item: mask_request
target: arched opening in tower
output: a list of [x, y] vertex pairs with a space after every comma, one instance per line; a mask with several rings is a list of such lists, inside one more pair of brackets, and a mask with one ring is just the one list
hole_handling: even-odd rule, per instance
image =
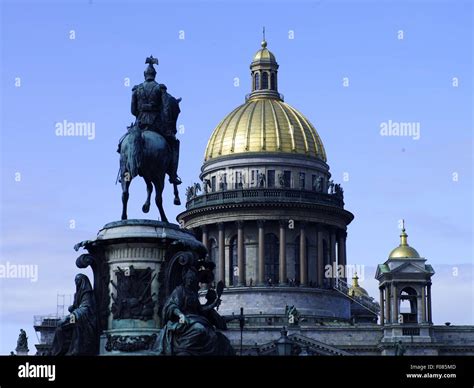
[[399, 311], [403, 321], [400, 323], [417, 323], [417, 294], [416, 290], [411, 287], [406, 287], [401, 290], [399, 300]]

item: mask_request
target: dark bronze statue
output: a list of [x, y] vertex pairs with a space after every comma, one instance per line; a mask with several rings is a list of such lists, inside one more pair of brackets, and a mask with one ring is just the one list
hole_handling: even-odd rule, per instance
[[26, 330], [20, 329], [20, 333], [17, 342], [17, 346], [15, 350], [18, 352], [27, 352], [29, 351], [28, 346], [28, 338], [25, 331]]
[[399, 340], [398, 343], [395, 344], [395, 356], [404, 356], [405, 352], [406, 352], [406, 348], [403, 344], [401, 340]]
[[328, 183], [329, 194], [334, 194], [335, 191], [334, 190], [335, 185], [333, 180], [330, 180]]
[[222, 282], [218, 288], [217, 292], [211, 288], [206, 295], [207, 303], [202, 305], [199, 300], [199, 280], [197, 268], [189, 267], [183, 271], [182, 284], [176, 287], [167, 300], [162, 311], [164, 326], [157, 342], [157, 353], [163, 355], [234, 355], [234, 351], [228, 339], [216, 329], [225, 330], [226, 326], [225, 320], [214, 309], [220, 305], [220, 297], [223, 287]]
[[135, 123], [128, 128], [128, 133], [121, 139], [118, 151], [120, 155], [120, 180], [122, 187], [122, 201], [123, 207], [121, 219], [127, 219], [127, 206], [129, 195], [129, 187], [132, 179], [137, 176], [142, 176], [146, 183], [147, 189], [147, 199], [142, 208], [144, 213], [148, 213], [150, 206], [150, 200], [154, 185], [155, 191], [155, 200], [162, 221], [168, 222], [162, 204], [162, 194], [164, 187], [165, 174], [168, 174], [174, 189], [174, 205], [180, 205], [179, 193], [177, 186], [182, 183], [177, 174], [179, 155], [179, 141], [176, 137], [176, 122], [180, 112], [179, 103], [182, 99], [176, 99], [167, 92], [166, 86], [155, 81], [156, 71], [153, 65], [158, 63], [157, 59], [151, 56], [146, 59], [147, 68], [144, 73], [145, 81], [133, 87], [132, 94], [131, 110], [136, 119]]
[[208, 179], [203, 179], [203, 190], [205, 194], [207, 194], [211, 188], [211, 181]]
[[288, 323], [291, 325], [298, 325], [301, 320], [302, 320], [300, 312], [298, 311], [294, 305], [288, 306], [288, 304], [285, 308], [285, 315], [286, 315], [288, 319]]
[[334, 187], [334, 194], [341, 199], [343, 199], [343, 194], [344, 192], [342, 186], [339, 184], [335, 184]]
[[191, 186], [188, 186], [186, 190], [186, 194], [187, 200], [188, 201], [196, 197], [197, 196], [199, 191], [201, 191], [201, 187], [199, 183], [195, 183]]
[[284, 175], [285, 174], [281, 173], [278, 175], [279, 183], [280, 187], [283, 188], [285, 187], [285, 184]]
[[76, 291], [73, 305], [68, 308], [70, 314], [60, 321], [56, 330], [51, 351], [51, 355], [94, 355], [98, 353], [96, 306], [93, 290], [90, 282], [87, 276], [83, 274], [79, 274], [75, 276]]

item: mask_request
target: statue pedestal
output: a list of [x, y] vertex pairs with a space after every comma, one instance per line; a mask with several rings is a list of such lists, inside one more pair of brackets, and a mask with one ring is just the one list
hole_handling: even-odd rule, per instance
[[16, 350], [16, 355], [19, 356], [28, 356], [28, 354], [29, 350]]
[[100, 339], [99, 354], [103, 355], [126, 354], [134, 355], [145, 354], [152, 348], [159, 334], [161, 326], [161, 308], [168, 293], [164, 281], [168, 264], [176, 253], [185, 250], [202, 250], [203, 246], [192, 234], [176, 225], [152, 220], [127, 220], [108, 223], [99, 231], [96, 239], [82, 244], [90, 253], [80, 256], [76, 263], [80, 268], [91, 266], [94, 272], [94, 291], [97, 303]]

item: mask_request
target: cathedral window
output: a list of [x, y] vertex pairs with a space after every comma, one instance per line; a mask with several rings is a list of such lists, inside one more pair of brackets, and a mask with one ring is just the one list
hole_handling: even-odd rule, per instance
[[260, 77], [259, 73], [255, 73], [255, 77], [254, 75], [255, 81], [254, 79], [255, 90], [259, 90], [260, 88]]
[[268, 78], [268, 74], [267, 72], [263, 72], [262, 77], [262, 89], [268, 89], [268, 82], [269, 82]]

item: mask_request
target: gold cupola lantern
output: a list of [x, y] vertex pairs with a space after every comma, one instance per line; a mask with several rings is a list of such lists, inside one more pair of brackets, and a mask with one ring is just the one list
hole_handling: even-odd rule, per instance
[[261, 49], [256, 52], [250, 65], [252, 81], [252, 91], [249, 96], [249, 98], [262, 97], [269, 97], [283, 100], [281, 96], [278, 92], [278, 88], [277, 75], [279, 66], [274, 55], [267, 47], [267, 43], [265, 39], [265, 29], [263, 29], [263, 39], [261, 43]]
[[400, 245], [394, 249], [392, 251], [389, 256], [389, 259], [400, 258], [420, 258], [419, 253], [414, 248], [409, 246], [407, 240], [408, 236], [405, 229], [404, 220], [402, 220], [402, 231], [400, 235]]

